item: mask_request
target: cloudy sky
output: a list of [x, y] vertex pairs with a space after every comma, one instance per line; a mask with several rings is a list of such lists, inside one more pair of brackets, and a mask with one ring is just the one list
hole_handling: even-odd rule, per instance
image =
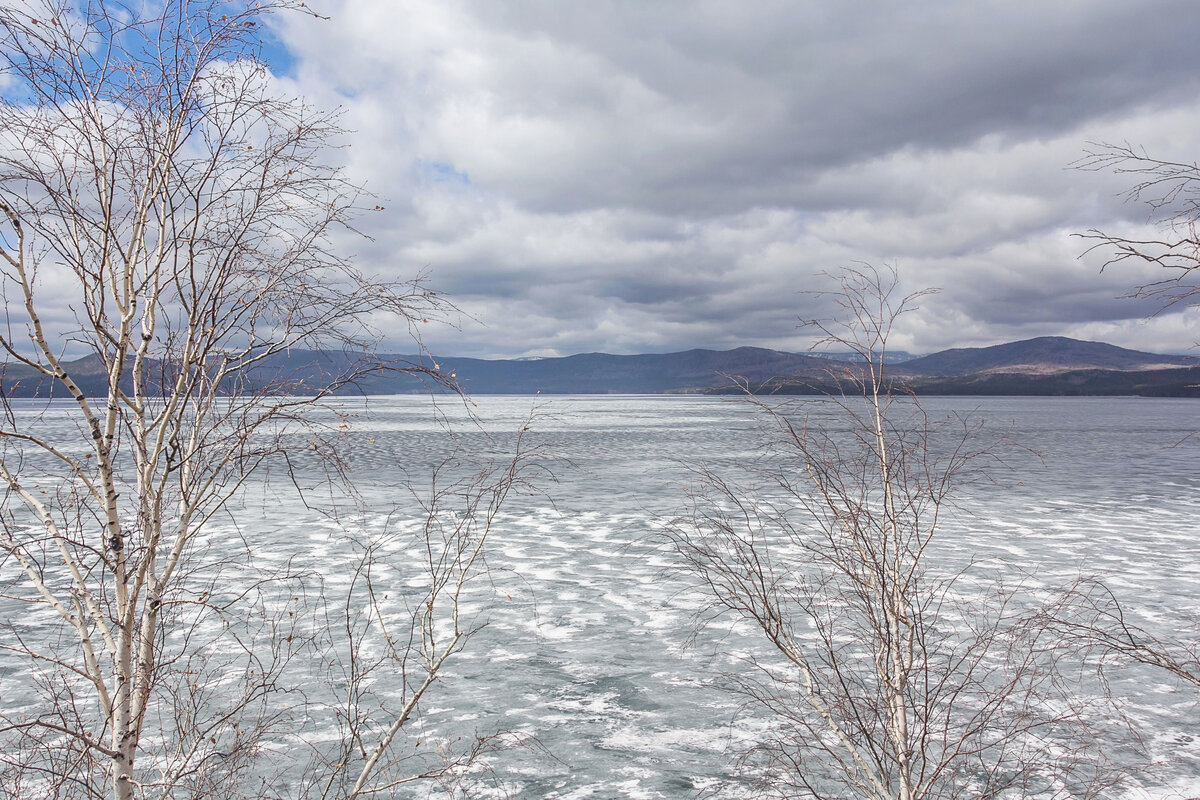
[[348, 167], [387, 207], [362, 221], [373, 241], [353, 243], [361, 267], [397, 276], [423, 272], [466, 313], [460, 329], [438, 328], [425, 336], [434, 352], [475, 356], [563, 355], [591, 351], [630, 353], [754, 345], [801, 351], [810, 341], [795, 320], [812, 315], [817, 274], [855, 262], [896, 265], [908, 290], [936, 286], [942, 291], [904, 321], [896, 345], [917, 352], [1063, 334], [1158, 351], [1184, 351], [1200, 338], [1200, 315], [1192, 311], [1144, 319], [1154, 307], [1118, 297], [1153, 273], [1128, 267], [1104, 272], [1076, 234], [1092, 228], [1133, 232], [1146, 227], [1147, 209], [1121, 199], [1130, 177], [1070, 169], [1092, 142], [1129, 142], [1167, 159], [1200, 159], [1200, 5], [1193, 0], [929, 0], [893, 2], [681, 0], [457, 2], [453, 0], [330, 0], [327, 22], [292, 16], [280, 21], [287, 76], [314, 103], [343, 106], [352, 135]]

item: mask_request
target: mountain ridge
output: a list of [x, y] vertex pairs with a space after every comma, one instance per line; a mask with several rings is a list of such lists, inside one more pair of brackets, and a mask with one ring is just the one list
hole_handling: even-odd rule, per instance
[[954, 376], [999, 371], [1022, 372], [1032, 374], [1083, 369], [1104, 369], [1118, 371], [1136, 371], [1193, 366], [1200, 364], [1195, 357], [1147, 353], [1100, 342], [1079, 340], [1058, 336], [1048, 336], [978, 348], [953, 348], [903, 362], [905, 370], [931, 375]]
[[[438, 358], [439, 362], [451, 365], [466, 390], [473, 393], [508, 393], [539, 390], [545, 393], [613, 393], [708, 392], [730, 388], [736, 379], [752, 390], [765, 391], [802, 387], [818, 392], [831, 390], [839, 380], [853, 377], [861, 368], [850, 362], [812, 353], [804, 354], [746, 346], [724, 351], [699, 348], [663, 354], [621, 355], [594, 353], [526, 361]], [[970, 392], [972, 386], [1000, 390], [1006, 381], [1036, 388], [1038, 393], [1076, 392], [1081, 385], [1093, 385], [1103, 394], [1134, 392], [1140, 384], [1131, 375], [1165, 370], [1155, 392], [1169, 391], [1171, 371], [1200, 367], [1200, 360], [1190, 356], [1151, 353], [1065, 337], [1040, 337], [985, 347], [954, 348], [889, 364], [886, 371], [900, 388], [920, 392], [935, 389], [951, 393]], [[1066, 376], [1081, 370], [1102, 373], [1102, 377], [1084, 381]], [[1177, 389], [1189, 396], [1186, 383]], [[1029, 377], [1045, 378], [1031, 383]]]
[[[723, 351], [699, 348], [669, 353], [625, 355], [590, 353], [532, 359], [482, 359], [450, 356], [383, 354], [376, 356], [389, 366], [344, 388], [346, 393], [395, 394], [429, 391], [429, 371], [455, 380], [468, 394], [622, 394], [713, 393], [744, 391], [816, 394], [839, 390], [839, 385], [862, 374], [863, 365], [819, 355], [746, 346]], [[1190, 356], [1157, 354], [1063, 337], [1041, 337], [985, 347], [950, 349], [889, 364], [886, 373], [895, 388], [920, 394], [1067, 394], [1200, 396], [1200, 359]], [[295, 349], [265, 362], [251, 375], [261, 386], [305, 388], [346, 370], [362, 354]], [[51, 396], [51, 384], [20, 364], [6, 364], [0, 372], [0, 385], [9, 397]], [[70, 363], [82, 377], [80, 384], [85, 394], [102, 394], [108, 387], [93, 355]]]

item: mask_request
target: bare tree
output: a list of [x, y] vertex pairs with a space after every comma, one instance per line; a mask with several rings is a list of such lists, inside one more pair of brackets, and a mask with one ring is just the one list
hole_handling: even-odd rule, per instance
[[892, 390], [883, 366], [894, 320], [914, 309], [923, 292], [898, 299], [896, 273], [863, 266], [840, 274], [838, 288], [823, 294], [841, 313], [836, 319], [809, 321], [831, 342], [860, 356], [862, 364], [838, 377], [847, 393], [796, 407], [755, 399], [768, 424], [769, 438], [761, 462], [746, 466], [741, 481], [702, 469], [689, 513], [672, 528], [673, 545], [712, 598], [714, 615], [731, 614], [769, 646], [752, 657], [736, 684], [752, 705], [769, 716], [768, 732], [744, 758], [766, 796], [883, 799], [1066, 797], [1094, 797], [1109, 777], [1087, 731], [1087, 711], [1060, 669], [1060, 654], [1050, 629], [1036, 624], [1025, 599], [969, 567], [957, 572], [938, 558], [938, 536], [957, 489], [988, 469], [996, 443], [970, 419], [932, 420], [915, 399]]
[[[1160, 236], [1143, 238], [1093, 229], [1081, 236], [1093, 241], [1088, 251], [1098, 250], [1108, 256], [1103, 268], [1128, 262], [1149, 264], [1161, 268], [1163, 277], [1137, 286], [1128, 295], [1157, 301], [1153, 314], [1200, 304], [1200, 167], [1196, 162], [1164, 160], [1128, 144], [1096, 143], [1073, 166], [1086, 171], [1108, 171], [1131, 178], [1134, 184], [1125, 193], [1125, 201], [1143, 204], [1148, 212], [1148, 221], [1158, 229]], [[1118, 664], [1138, 663], [1163, 670], [1188, 683], [1200, 687], [1200, 635], [1192, 620], [1173, 638], [1158, 637], [1132, 623], [1116, 592], [1096, 576], [1081, 579], [1047, 619], [1067, 641], [1099, 658], [1101, 668]], [[1194, 441], [1194, 431], [1184, 441]]]
[[477, 766], [480, 755], [524, 741], [507, 731], [467, 734], [467, 742], [421, 741], [422, 734], [404, 735], [424, 696], [433, 689], [447, 663], [485, 623], [489, 583], [485, 566], [487, 541], [510, 493], [541, 494], [544, 480], [552, 480], [542, 448], [526, 445], [527, 423], [516, 436], [513, 453], [480, 467], [477, 453], [450, 457], [431, 473], [428, 489], [412, 488], [411, 501], [398, 512], [409, 518], [409, 525], [387, 525], [380, 533], [361, 538], [349, 586], [327, 624], [332, 634], [325, 659], [333, 669], [334, 684], [344, 688], [329, 711], [338, 735], [314, 748], [314, 758], [298, 797], [351, 799], [390, 795], [403, 784], [437, 780], [452, 796], [465, 768]]
[[1163, 670], [1196, 688], [1200, 688], [1200, 642], [1185, 643], [1156, 636], [1138, 625], [1132, 620], [1115, 592], [1098, 577], [1081, 578], [1057, 603], [1046, 607], [1046, 624], [1055, 629], [1066, 644], [1097, 655], [1102, 669], [1111, 664], [1138, 663]]
[[1163, 160], [1128, 144], [1094, 143], [1073, 166], [1084, 171], [1108, 171], [1131, 178], [1134, 183], [1125, 193], [1126, 201], [1145, 205], [1148, 213], [1148, 221], [1158, 229], [1159, 235], [1140, 238], [1095, 228], [1080, 236], [1092, 241], [1088, 251], [1099, 250], [1107, 256], [1103, 267], [1128, 263], [1143, 263], [1161, 268], [1161, 276], [1134, 288], [1129, 296], [1157, 300], [1157, 314], [1180, 306], [1194, 306], [1200, 294], [1200, 271], [1200, 232], [1196, 229], [1200, 216], [1200, 166], [1194, 162]]
[[[0, 340], [8, 360], [0, 426], [0, 587], [9, 609], [24, 609], [2, 632], [0, 784], [19, 795], [44, 797], [265, 796], [278, 737], [303, 725], [313, 704], [284, 676], [322, 649], [312, 613], [326, 604], [309, 569], [289, 563], [266, 570], [255, 559], [253, 538], [235, 525], [242, 490], [266, 465], [291, 475], [299, 459], [338, 486], [345, 421], [320, 410], [335, 391], [386, 365], [354, 354], [372, 351], [378, 325], [418, 327], [449, 307], [418, 282], [383, 282], [356, 271], [332, 246], [331, 238], [356, 212], [361, 193], [326, 157], [340, 133], [336, 116], [280, 95], [258, 53], [266, 13], [289, 9], [305, 14], [303, 1], [175, 0], [130, 6], [106, 0], [31, 0], [0, 4], [3, 104], [0, 114], [0, 287], [7, 305]], [[424, 600], [410, 603], [412, 636], [389, 637], [378, 663], [399, 664], [405, 695], [391, 717], [363, 716], [351, 700], [343, 719], [359, 757], [354, 781], [326, 795], [357, 797], [381, 774], [397, 731], [472, 628], [459, 614], [465, 581], [482, 567], [481, 552], [496, 506], [520, 480], [521, 453], [463, 489], [458, 528], [441, 529], [439, 499], [421, 531], [428, 572]], [[345, 351], [317, 368], [289, 370], [285, 356], [293, 347]], [[371, 588], [366, 620], [346, 625], [383, 625], [383, 605]], [[17, 377], [36, 388], [36, 401], [11, 397]], [[369, 579], [372, 549], [357, 565], [355, 593]], [[349, 753], [330, 768], [349, 769]]]

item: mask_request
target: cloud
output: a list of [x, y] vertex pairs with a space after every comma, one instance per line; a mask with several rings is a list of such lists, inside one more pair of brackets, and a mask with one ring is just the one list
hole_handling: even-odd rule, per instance
[[1090, 141], [1134, 141], [1166, 156], [1190, 158], [1200, 121], [1200, 56], [1189, 39], [1198, 10], [1190, 2], [1064, 2], [1024, 8], [1008, 3], [764, 3], [608, 4], [344, 1], [328, 22], [286, 17], [278, 34], [292, 55], [287, 82], [318, 104], [345, 106], [351, 146], [343, 152], [349, 172], [382, 198], [387, 210], [362, 220], [373, 241], [352, 244], [367, 269], [404, 275], [423, 270], [481, 324], [429, 334], [432, 347], [464, 355], [523, 355], [588, 351], [631, 352], [753, 344], [798, 348], [807, 340], [794, 328], [816, 274], [856, 260], [898, 264], [908, 286], [940, 285], [944, 292], [900, 332], [915, 349], [991, 343], [1030, 332], [1108, 331], [1117, 342], [1180, 350], [1197, 338], [1173, 317], [1137, 327], [1127, 323], [1154, 309], [1114, 298], [1146, 276], [1144, 271], [1101, 274], [1074, 232], [1145, 224], [1145, 211], [1121, 201], [1121, 177], [1068, 169]]

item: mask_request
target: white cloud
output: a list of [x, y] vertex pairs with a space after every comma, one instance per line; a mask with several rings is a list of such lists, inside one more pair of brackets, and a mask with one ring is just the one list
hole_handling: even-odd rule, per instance
[[484, 325], [430, 334], [434, 349], [468, 355], [651, 351], [750, 344], [795, 348], [805, 341], [793, 328], [814, 274], [855, 260], [897, 263], [909, 287], [943, 286], [923, 317], [906, 318], [901, 333], [910, 349], [929, 350], [1038, 334], [1103, 331], [1116, 343], [1180, 350], [1196, 338], [1179, 315], [1134, 325], [1149, 307], [1113, 299], [1148, 274], [1142, 271], [1104, 273], [1072, 232], [1137, 224], [1145, 212], [1120, 200], [1125, 177], [1068, 170], [1089, 141], [1135, 141], [1165, 155], [1189, 158], [1200, 126], [1200, 57], [1188, 38], [1195, 6], [1173, 0], [1148, 4], [1060, 2], [1031, 8], [1002, 3], [922, 5], [814, 3], [567, 4], [548, 2], [489, 3], [345, 0], [326, 23], [289, 17], [280, 33], [296, 58], [296, 87], [320, 104], [343, 103], [353, 145], [346, 152], [348, 170], [387, 200], [362, 223], [375, 242], [357, 244], [364, 267], [403, 275], [428, 268], [432, 279]]

